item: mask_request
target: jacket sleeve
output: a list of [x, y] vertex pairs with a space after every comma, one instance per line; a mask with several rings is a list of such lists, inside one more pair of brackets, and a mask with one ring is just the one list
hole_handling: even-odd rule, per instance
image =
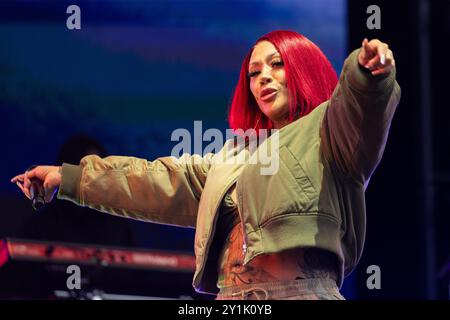
[[395, 79], [395, 68], [387, 74], [374, 76], [359, 65], [357, 58], [359, 49], [352, 52], [346, 60], [337, 85], [333, 93], [324, 115], [321, 131], [323, 154], [325, 160], [330, 162], [332, 166], [347, 178], [351, 178], [366, 185], [371, 175], [380, 161], [383, 154], [390, 126], [396, 107], [400, 101], [401, 90]]
[[62, 164], [62, 179], [57, 198], [71, 201], [79, 205], [120, 216], [151, 222], [189, 227], [195, 227], [199, 201], [214, 154], [209, 153], [204, 156], [184, 154], [181, 158], [169, 157], [162, 157], [152, 161], [133, 157], [113, 156], [101, 158], [96, 155], [85, 156], [78, 165]]

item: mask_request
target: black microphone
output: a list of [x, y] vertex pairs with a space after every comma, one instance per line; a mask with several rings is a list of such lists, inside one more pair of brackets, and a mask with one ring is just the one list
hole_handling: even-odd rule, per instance
[[[45, 190], [43, 186], [43, 184], [40, 180], [36, 178], [31, 178], [33, 179], [30, 179], [31, 184], [30, 187], [30, 195], [32, 203], [32, 206], [35, 211], [39, 211], [42, 210], [46, 203], [45, 200]], [[36, 167], [36, 165], [35, 165], [28, 167], [27, 171], [29, 171]]]

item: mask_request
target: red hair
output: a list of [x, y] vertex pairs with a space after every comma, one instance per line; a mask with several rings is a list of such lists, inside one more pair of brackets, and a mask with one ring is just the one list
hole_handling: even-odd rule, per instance
[[[323, 102], [330, 98], [338, 79], [336, 73], [328, 59], [316, 45], [304, 36], [296, 32], [283, 30], [269, 32], [257, 40], [255, 45], [264, 40], [271, 42], [279, 52], [284, 63], [287, 89], [289, 94], [290, 122], [306, 115]], [[251, 129], [273, 129], [273, 122], [261, 112], [250, 89], [250, 83], [248, 75], [249, 60], [253, 51], [253, 47], [244, 59], [237, 84], [229, 110], [228, 119], [231, 128], [235, 130], [240, 128], [244, 130]]]

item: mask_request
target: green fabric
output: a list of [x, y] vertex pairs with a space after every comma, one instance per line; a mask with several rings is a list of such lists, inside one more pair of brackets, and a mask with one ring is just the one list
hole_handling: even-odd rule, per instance
[[82, 170], [80, 166], [73, 165], [64, 163], [61, 168], [61, 174], [64, 179], [62, 179], [58, 192], [57, 196], [59, 199], [63, 199], [71, 201], [77, 204], [81, 204], [80, 201], [80, 183], [82, 174]]
[[247, 149], [229, 139], [220, 152], [203, 156], [185, 155], [179, 160], [172, 157], [159, 158], [153, 161], [128, 157], [113, 156], [102, 159], [97, 156], [88, 156], [82, 159], [78, 168], [63, 165], [62, 184], [58, 196], [101, 211], [141, 220], [196, 228], [195, 242], [196, 268], [193, 284], [198, 292], [217, 293], [216, 280], [205, 274], [205, 265], [215, 231], [219, 208], [228, 189], [236, 182], [237, 204], [244, 233], [245, 264], [258, 255], [298, 247], [318, 247], [337, 254], [341, 263], [340, 286], [344, 277], [352, 271], [361, 257], [365, 238], [366, 214], [364, 193], [370, 178], [382, 157], [391, 121], [400, 98], [400, 88], [395, 80], [395, 69], [386, 75], [374, 76], [362, 69], [357, 62], [357, 49], [346, 59], [338, 84], [331, 97], [307, 115], [287, 125], [261, 143], [260, 147], [275, 144], [278, 136], [279, 147], [270, 157], [279, 164], [276, 173], [271, 175], [262, 175], [263, 163], [224, 163], [223, 159], [235, 160], [239, 157], [256, 157]]

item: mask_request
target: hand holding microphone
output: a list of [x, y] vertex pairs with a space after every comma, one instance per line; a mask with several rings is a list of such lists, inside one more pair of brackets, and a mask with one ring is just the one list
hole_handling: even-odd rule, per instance
[[[30, 196], [32, 203], [32, 205], [35, 211], [40, 211], [45, 205], [45, 191], [42, 182], [36, 178], [31, 178], [30, 181], [31, 183], [29, 191], [30, 191]], [[35, 168], [36, 166], [35, 164], [27, 169], [27, 172]]]
[[11, 179], [11, 182], [16, 184], [22, 191], [28, 199], [31, 199], [34, 210], [40, 210], [44, 205], [52, 200], [61, 182], [60, 166], [31, 166], [26, 172]]

